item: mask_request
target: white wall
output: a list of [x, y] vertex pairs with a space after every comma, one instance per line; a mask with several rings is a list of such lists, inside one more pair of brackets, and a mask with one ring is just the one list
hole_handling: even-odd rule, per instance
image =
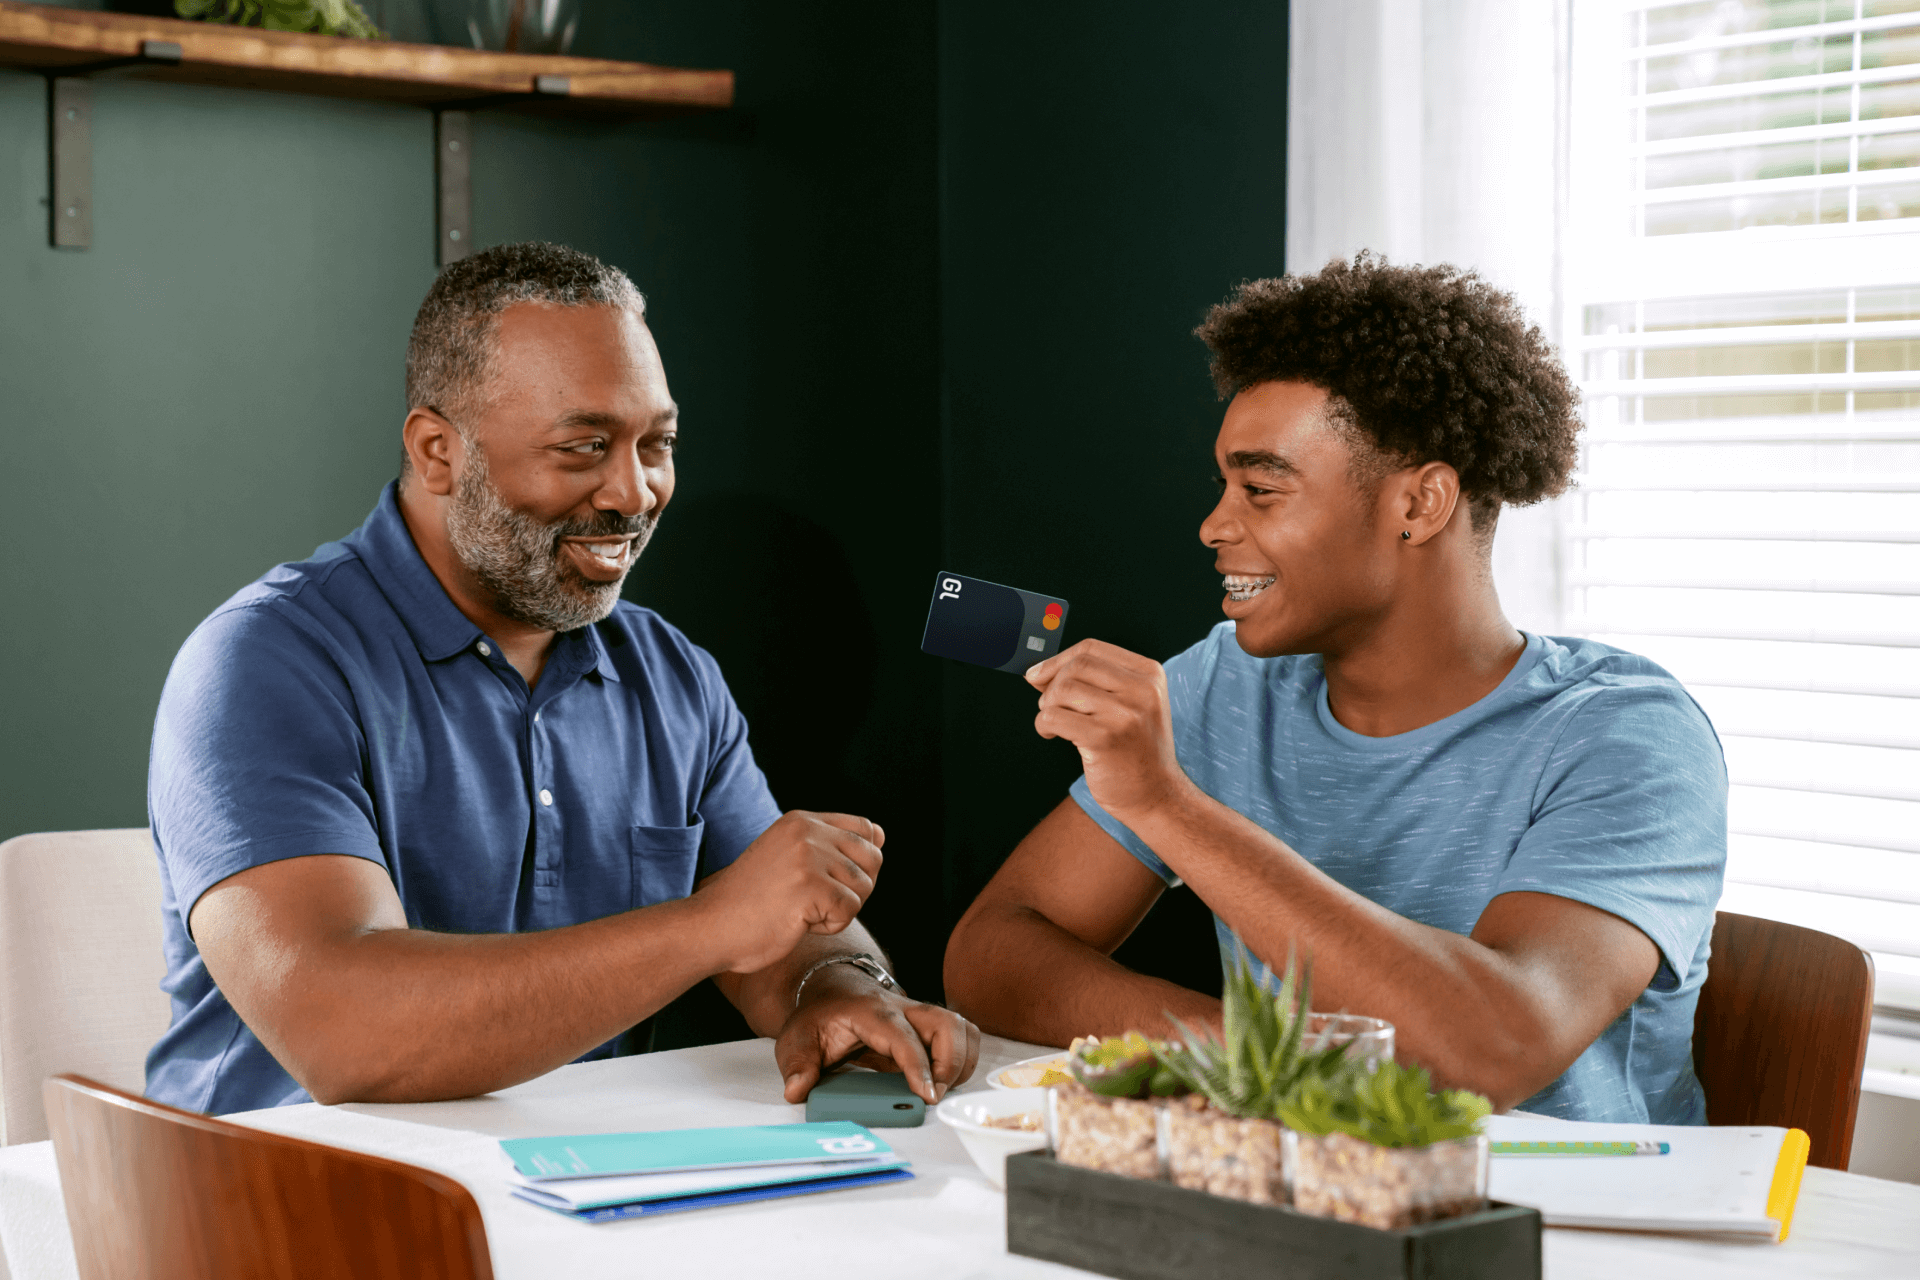
[[[1291, 7], [1286, 261], [1289, 273], [1310, 272], [1366, 247], [1402, 263], [1451, 263], [1470, 268], [1516, 295], [1527, 312], [1555, 341], [1561, 340], [1559, 229], [1564, 223], [1565, 48], [1569, 25], [1564, 0], [1295, 0]], [[1508, 616], [1521, 628], [1557, 634], [1562, 628], [1559, 512], [1552, 503], [1504, 512], [1495, 545], [1494, 572]], [[1859, 1113], [1853, 1167], [1861, 1173], [1920, 1182], [1920, 1099], [1866, 1092]]]
[[1920, 1099], [1863, 1090], [1858, 1112], [1849, 1168], [1851, 1173], [1920, 1184]]
[[[1557, 339], [1557, 239], [1560, 5], [1539, 0], [1295, 0], [1291, 10], [1286, 260], [1289, 273], [1315, 272], [1329, 260], [1370, 248], [1399, 263], [1450, 263], [1471, 269], [1517, 296], [1529, 317]], [[1505, 511], [1495, 545], [1495, 577], [1509, 617], [1523, 629], [1559, 633], [1561, 616], [1557, 513], [1552, 504]]]

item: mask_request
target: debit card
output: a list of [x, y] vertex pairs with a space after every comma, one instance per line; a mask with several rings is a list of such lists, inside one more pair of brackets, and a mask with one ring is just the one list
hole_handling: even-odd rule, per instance
[[937, 573], [922, 645], [926, 653], [1019, 674], [1058, 651], [1061, 646], [1068, 603], [1057, 597], [1034, 593], [944, 571]]

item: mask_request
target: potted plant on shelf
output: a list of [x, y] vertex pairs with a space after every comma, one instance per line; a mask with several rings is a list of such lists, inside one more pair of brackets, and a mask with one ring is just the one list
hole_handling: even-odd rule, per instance
[[1387, 1061], [1371, 1072], [1355, 1066], [1319, 1078], [1304, 1078], [1276, 1109], [1284, 1126], [1283, 1154], [1294, 1207], [1302, 1212], [1388, 1230], [1478, 1211], [1486, 1205], [1489, 1144], [1479, 1129], [1491, 1106], [1486, 1097], [1466, 1090], [1433, 1091], [1428, 1071]]
[[1346, 1069], [1345, 1045], [1315, 1046], [1307, 1037], [1311, 999], [1311, 968], [1296, 978], [1294, 959], [1289, 959], [1277, 997], [1261, 985], [1242, 949], [1224, 985], [1222, 1038], [1197, 1034], [1176, 1021], [1186, 1042], [1161, 1049], [1162, 1066], [1189, 1091], [1165, 1108], [1162, 1121], [1168, 1173], [1177, 1185], [1256, 1203], [1282, 1203], [1286, 1200], [1278, 1107], [1307, 1081], [1319, 1081]]
[[175, 0], [174, 10], [180, 18], [293, 32], [300, 32], [368, 39], [383, 39], [384, 35], [355, 0]]

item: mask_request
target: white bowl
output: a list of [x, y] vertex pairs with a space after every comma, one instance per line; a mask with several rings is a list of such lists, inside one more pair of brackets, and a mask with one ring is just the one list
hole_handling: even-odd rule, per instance
[[[994, 1071], [987, 1078], [988, 1084], [995, 1089], [1012, 1090], [1031, 1087], [1027, 1085], [1003, 1082], [1002, 1077], [1007, 1074], [1038, 1067], [1055, 1066], [1062, 1071], [1066, 1070], [1069, 1055], [1065, 1049], [1020, 1061]], [[1034, 1080], [1038, 1079], [1038, 1072], [1028, 1072]]]
[[949, 1095], [936, 1109], [936, 1116], [955, 1131], [966, 1150], [991, 1184], [1004, 1190], [1006, 1156], [1021, 1152], [1044, 1149], [1048, 1146], [1048, 1135], [1042, 1130], [1014, 1130], [989, 1127], [984, 1120], [1029, 1113], [1044, 1122], [1047, 1089], [1036, 1087]]

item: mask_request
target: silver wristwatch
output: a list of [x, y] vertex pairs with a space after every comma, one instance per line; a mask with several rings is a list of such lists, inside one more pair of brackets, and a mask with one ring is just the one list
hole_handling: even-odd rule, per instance
[[816, 961], [805, 971], [796, 987], [795, 1008], [799, 1007], [801, 995], [807, 982], [822, 969], [835, 964], [849, 964], [859, 969], [873, 979], [884, 989], [897, 992], [900, 986], [875, 957], [866, 953], [832, 955]]

